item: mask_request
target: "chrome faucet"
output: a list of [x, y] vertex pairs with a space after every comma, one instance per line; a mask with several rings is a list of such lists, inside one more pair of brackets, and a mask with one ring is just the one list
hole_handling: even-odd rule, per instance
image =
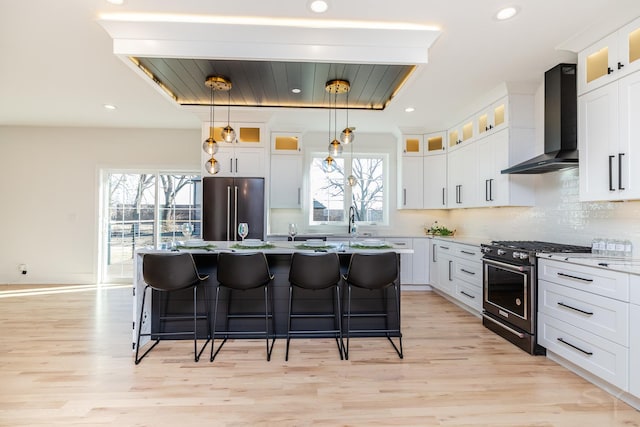
[[354, 206], [350, 206], [349, 211], [348, 220], [349, 218], [348, 230], [348, 234], [355, 234], [355, 210]]

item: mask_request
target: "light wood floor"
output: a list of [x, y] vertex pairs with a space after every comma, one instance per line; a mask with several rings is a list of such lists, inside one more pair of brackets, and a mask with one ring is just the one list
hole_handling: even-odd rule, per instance
[[131, 350], [131, 288], [82, 289], [76, 292], [6, 296], [12, 288], [0, 285], [0, 426], [86, 425], [91, 426], [228, 426], [263, 425], [292, 426], [339, 425], [362, 426], [589, 426], [640, 425], [640, 413], [544, 357], [530, 356], [483, 328], [479, 320], [431, 292], [403, 292], [404, 361], [399, 359], [385, 339], [353, 339], [349, 361], [340, 361], [333, 340], [293, 340], [289, 363], [284, 363], [284, 340], [276, 341], [271, 363], [265, 361], [264, 341], [229, 341], [213, 364], [206, 359], [193, 363], [191, 342], [162, 342], [136, 367]]

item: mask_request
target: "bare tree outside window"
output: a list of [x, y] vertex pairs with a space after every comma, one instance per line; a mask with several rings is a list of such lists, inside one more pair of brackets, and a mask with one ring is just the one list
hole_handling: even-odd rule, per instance
[[[345, 162], [345, 159], [335, 159], [333, 167], [327, 170], [322, 158], [314, 158], [311, 165], [311, 191], [313, 203], [312, 221], [319, 222], [336, 222], [341, 223], [346, 221], [346, 213], [350, 206], [354, 206], [356, 222], [377, 223], [384, 222], [384, 158], [375, 156], [356, 157], [350, 162]], [[346, 177], [352, 173], [356, 179], [356, 184], [350, 188], [346, 183]]]

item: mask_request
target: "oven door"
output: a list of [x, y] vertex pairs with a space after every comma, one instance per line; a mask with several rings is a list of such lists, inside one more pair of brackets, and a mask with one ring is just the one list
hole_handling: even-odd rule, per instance
[[535, 334], [533, 318], [535, 304], [532, 286], [533, 274], [531, 266], [524, 266], [514, 265], [489, 259], [483, 259], [483, 307], [484, 311], [493, 314], [497, 318], [517, 327], [530, 334]]

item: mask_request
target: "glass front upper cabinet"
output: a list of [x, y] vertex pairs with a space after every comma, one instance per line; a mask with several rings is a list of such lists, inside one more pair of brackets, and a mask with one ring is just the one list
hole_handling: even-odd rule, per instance
[[436, 133], [424, 135], [425, 155], [442, 154], [446, 149], [446, 140], [444, 131]]
[[275, 133], [272, 133], [271, 138], [272, 139], [271, 150], [273, 153], [286, 154], [300, 154], [302, 150], [302, 139], [300, 133], [284, 132], [279, 132]]
[[477, 135], [481, 135], [487, 132], [489, 132], [501, 127], [507, 122], [506, 113], [506, 107], [507, 101], [505, 97], [504, 99], [492, 104], [484, 110], [480, 112], [477, 118]]
[[423, 156], [423, 135], [403, 135], [403, 156]]
[[462, 143], [467, 142], [473, 139], [474, 135], [473, 118], [463, 122], [448, 131], [448, 144], [450, 148], [454, 146]]

